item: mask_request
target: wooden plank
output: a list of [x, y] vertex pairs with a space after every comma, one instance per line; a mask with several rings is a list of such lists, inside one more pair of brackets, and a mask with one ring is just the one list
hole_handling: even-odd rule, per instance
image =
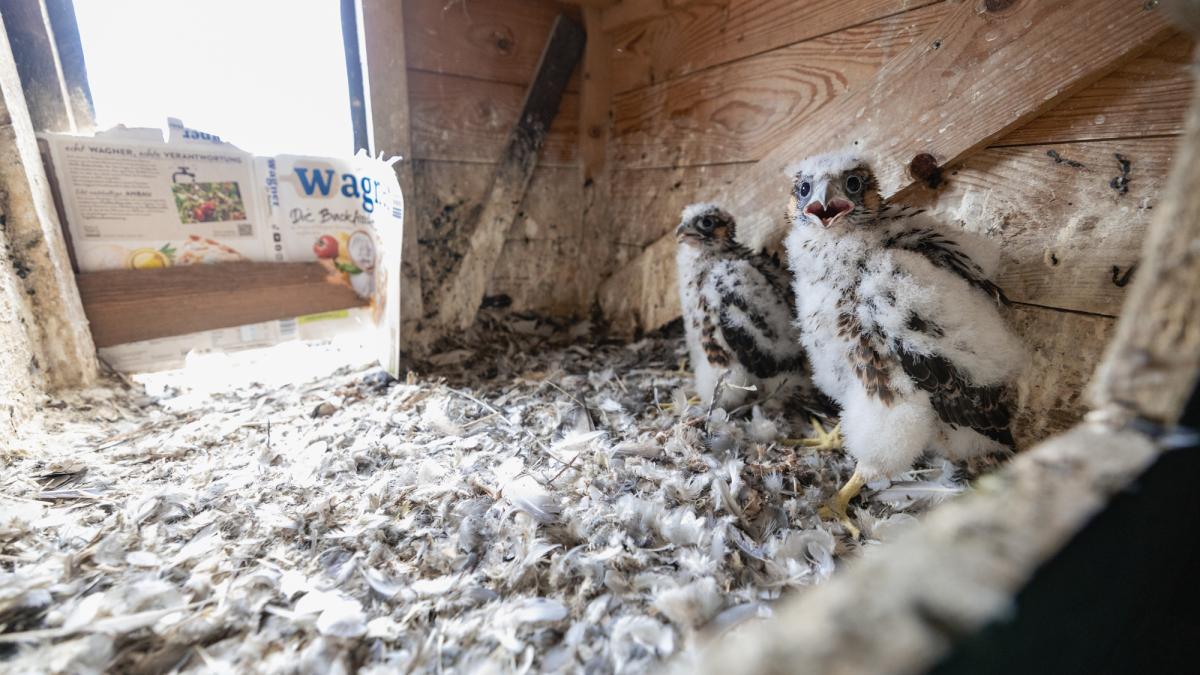
[[[436, 291], [441, 284], [455, 275], [468, 246], [471, 227], [477, 220], [495, 165], [418, 160], [413, 164], [417, 198], [410, 204], [412, 218], [418, 229], [422, 258], [423, 287], [428, 293], [426, 300], [431, 305], [437, 301]], [[518, 252], [509, 245], [522, 240], [554, 241], [580, 237], [580, 186], [577, 169], [539, 166], [535, 171], [510, 231], [495, 274], [513, 278], [519, 275], [510, 268], [521, 264], [556, 265], [566, 272], [572, 269], [567, 260], [537, 261], [514, 257]], [[501, 291], [517, 297], [521, 291], [509, 285]]]
[[581, 318], [587, 316], [596, 279], [587, 269], [587, 261], [583, 254], [585, 240], [576, 236], [551, 239], [511, 238], [505, 243], [503, 252], [486, 292], [486, 297], [506, 297], [511, 303], [507, 309], [517, 312], [535, 312], [551, 316]]
[[613, 158], [620, 166], [630, 168], [665, 167], [758, 160], [794, 127], [795, 119], [810, 115], [847, 91], [872, 80], [884, 63], [919, 40], [943, 19], [951, 7], [940, 3], [922, 9], [891, 16], [849, 29], [616, 96], [614, 103]]
[[[1160, 201], [1177, 140], [1165, 138], [994, 148], [974, 154], [948, 176], [946, 188], [910, 201], [913, 205], [931, 209], [941, 221], [992, 237], [1003, 250], [997, 281], [1011, 298], [1020, 302], [1114, 316], [1119, 313], [1131, 278], [1135, 278], [1142, 240]], [[1112, 180], [1122, 173], [1117, 154], [1130, 163], [1129, 180], [1123, 191], [1112, 186]]]
[[[1, 331], [11, 338], [23, 333], [25, 346], [33, 351], [33, 358], [25, 361], [21, 376], [29, 378], [31, 389], [85, 387], [95, 382], [98, 370], [94, 344], [84, 326], [84, 313], [74, 281], [62, 227], [56, 215], [47, 177], [41, 164], [35, 135], [6, 32], [0, 29], [0, 195], [0, 238], [6, 243], [0, 270], [4, 277], [0, 292], [8, 296], [8, 302], [0, 301], [1, 320], [20, 325]], [[0, 335], [0, 350], [12, 347], [13, 356], [24, 351]]]
[[1061, 311], [1031, 306], [1017, 305], [1008, 315], [1009, 321], [1025, 343], [1029, 357], [1028, 365], [1017, 380], [1017, 406], [1013, 428], [1020, 449], [1029, 448], [1035, 443], [1069, 428], [1081, 420], [1087, 409], [1084, 392], [1116, 327], [1117, 319]]
[[1192, 92], [1193, 80], [1190, 67], [1194, 41], [1188, 36], [1176, 35], [997, 141], [994, 145], [1015, 145], [1180, 134]]
[[415, 199], [411, 156], [413, 151], [408, 70], [406, 66], [406, 25], [402, 3], [385, 0], [362, 0], [363, 46], [371, 129], [371, 154], [404, 157], [394, 166], [406, 207], [399, 260], [389, 259], [390, 269], [398, 269], [399, 274], [389, 274], [386, 298], [399, 298], [398, 306], [387, 305], [385, 319], [388, 338], [396, 351], [383, 366], [398, 378], [402, 362], [400, 350], [421, 353], [423, 346], [418, 343], [417, 324], [424, 315], [421, 274], [421, 251], [418, 242], [418, 226], [412, 210]]
[[657, 239], [672, 234], [680, 219], [682, 209], [690, 203], [713, 200], [731, 186], [740, 174], [752, 165], [745, 163], [668, 169], [618, 170], [613, 171], [611, 191], [611, 215], [615, 243], [635, 246], [640, 250]]
[[78, 128], [63, 79], [54, 37], [40, 0], [0, 0], [0, 15], [7, 33], [33, 125], [35, 131], [77, 132]]
[[[768, 246], [783, 233], [777, 210], [785, 203], [789, 182], [782, 177], [783, 167], [801, 157], [849, 146], [861, 147], [871, 159], [885, 199], [914, 183], [906, 165], [917, 153], [931, 152], [940, 164], [953, 163], [1025, 121], [1170, 34], [1163, 18], [1155, 6], [1116, 0], [1085, 4], [1107, 18], [1101, 23], [1081, 0], [1063, 3], [1018, 3], [996, 14], [976, 11], [974, 3], [959, 4], [930, 34], [934, 42], [921, 42], [883, 66], [873, 85], [855, 90], [797, 123], [795, 132], [778, 141], [776, 149], [740, 177], [722, 200], [738, 220], [743, 241], [754, 247]], [[669, 238], [662, 246], [654, 245], [606, 281], [600, 297], [620, 298], [624, 279], [654, 280], [667, 263], [654, 256], [671, 255]], [[1065, 69], [1054, 64], [1087, 62], [1087, 66]]]
[[[1200, 364], [1200, 261], [1195, 250], [1200, 237], [1200, 108], [1200, 88], [1194, 94], [1186, 124], [1187, 131], [1180, 144], [1177, 159], [1143, 247], [1143, 266], [1127, 297], [1120, 324], [1090, 393], [1093, 403], [1125, 419], [1135, 416], [1169, 426], [1177, 423], [1187, 401], [1194, 395]], [[1176, 3], [1192, 34], [1200, 38], [1200, 0], [1190, 0]]]
[[91, 131], [95, 125], [95, 114], [73, 0], [43, 0], [46, 13], [53, 35], [62, 73], [62, 80], [77, 129], [82, 132]]
[[[549, 1], [509, 0], [464, 1], [428, 0], [404, 0], [404, 11], [407, 18], [405, 38], [408, 68], [417, 70], [513, 84], [524, 88], [533, 80], [542, 48], [556, 17], [564, 12], [578, 17], [580, 8]], [[574, 74], [566, 87], [569, 92], [579, 92], [579, 77]]]
[[349, 114], [351, 123], [354, 152], [370, 149], [369, 113], [364, 82], [365, 71], [359, 31], [361, 4], [360, 0], [339, 0], [342, 38], [349, 98]]
[[927, 37], [885, 65], [871, 84], [853, 91], [812, 115], [798, 120], [793, 133], [785, 135], [733, 191], [729, 210], [747, 221], [742, 228], [749, 244], [760, 245], [780, 235], [777, 213], [754, 213], [763, 204], [785, 204], [790, 182], [779, 178], [786, 165], [814, 153], [857, 147], [871, 159], [881, 194], [887, 199], [916, 182], [907, 167], [915, 156], [928, 153], [942, 166], [951, 164], [1006, 134], [1168, 37], [1172, 32], [1157, 5], [1129, 0], [1073, 0], [1053, 3], [996, 3], [997, 11], [981, 11], [977, 3], [958, 4]]
[[555, 22], [538, 67], [538, 73], [531, 87], [495, 173], [460, 267], [438, 298], [439, 306], [436, 321], [438, 329], [465, 330], [472, 324], [511, 226], [515, 219], [538, 160], [538, 151], [557, 112], [567, 80], [582, 55], [585, 37], [582, 26], [561, 15]]
[[605, 23], [613, 38], [614, 89], [618, 92], [624, 92], [833, 32], [852, 26], [931, 4], [933, 0], [857, 0], [849, 6], [844, 0], [811, 0], [800, 5], [790, 0], [684, 0], [680, 3], [660, 0], [628, 0], [605, 12]]
[[274, 320], [366, 305], [351, 288], [328, 281], [328, 271], [319, 263], [235, 263], [176, 267], [159, 270], [114, 270], [79, 274], [76, 279], [96, 346], [100, 347]]
[[673, 236], [664, 236], [647, 247], [639, 256], [601, 284], [597, 295], [603, 316], [609, 321], [611, 331], [617, 335], [628, 336], [661, 327], [682, 315], [678, 294], [675, 258], [676, 245]]
[[611, 71], [611, 47], [608, 35], [601, 30], [602, 11], [594, 7], [587, 7], [583, 10], [587, 40], [584, 53], [578, 141], [584, 182], [594, 181], [605, 166], [612, 118]]
[[[521, 114], [526, 87], [460, 77], [410, 71], [409, 78], [413, 150], [415, 158], [454, 161], [497, 162], [505, 148], [507, 134]], [[549, 165], [576, 165], [578, 157], [579, 94], [567, 94], [562, 97], [559, 114], [554, 118], [539, 154], [539, 161]]]

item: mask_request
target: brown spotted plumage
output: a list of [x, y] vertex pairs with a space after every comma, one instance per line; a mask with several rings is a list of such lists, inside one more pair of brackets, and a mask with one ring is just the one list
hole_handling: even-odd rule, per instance
[[794, 397], [816, 401], [790, 301], [789, 277], [777, 258], [752, 253], [736, 242], [736, 224], [730, 215], [712, 204], [688, 207], [677, 230], [678, 248], [677, 256], [680, 296], [697, 391], [708, 403], [716, 394], [719, 406], [736, 407], [746, 398], [746, 387], [754, 387], [761, 397], [786, 401]]
[[815, 157], [796, 167], [789, 211], [788, 261], [795, 278], [796, 306], [816, 384], [843, 407], [843, 427], [847, 448], [857, 458], [861, 478], [867, 480], [895, 475], [909, 468], [916, 457], [929, 449], [956, 458], [1013, 447], [1011, 382], [1023, 363], [1023, 349], [999, 313], [1007, 298], [989, 276], [984, 247], [966, 236], [946, 230], [922, 212], [883, 204], [868, 164], [852, 155]]

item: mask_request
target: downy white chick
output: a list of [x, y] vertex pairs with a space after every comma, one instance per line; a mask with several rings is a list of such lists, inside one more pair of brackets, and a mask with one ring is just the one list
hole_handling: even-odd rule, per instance
[[713, 204], [701, 203], [687, 207], [677, 228], [677, 272], [687, 340], [698, 394], [710, 405], [723, 372], [725, 385], [718, 389], [716, 405], [727, 410], [742, 404], [748, 392], [742, 387], [755, 386], [761, 396], [770, 395], [783, 402], [794, 396], [811, 403], [814, 393], [804, 349], [800, 344], [790, 300], [788, 275], [776, 258], [754, 254], [736, 242], [736, 221], [726, 212]]
[[979, 262], [996, 263], [982, 255], [984, 242], [943, 230], [920, 210], [884, 205], [867, 162], [852, 154], [832, 154], [808, 158], [788, 170], [794, 182], [788, 210], [790, 229], [785, 244], [793, 281], [802, 340], [813, 366], [815, 384], [843, 408], [842, 429], [846, 449], [857, 459], [856, 472], [828, 506], [853, 534], [856, 530], [845, 515], [848, 504], [865, 483], [904, 472], [927, 449], [954, 459], [1012, 449], [1010, 385], [1024, 364], [1024, 347], [1002, 318], [998, 307], [1008, 301]]

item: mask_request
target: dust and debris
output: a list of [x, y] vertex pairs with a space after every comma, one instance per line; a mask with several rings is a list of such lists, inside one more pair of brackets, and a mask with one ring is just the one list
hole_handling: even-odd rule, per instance
[[1114, 156], [1118, 163], [1120, 174], [1112, 179], [1109, 185], [1121, 194], [1127, 194], [1130, 181], [1131, 165], [1131, 161], [1117, 152]]
[[1084, 164], [1078, 161], [1069, 159], [1062, 156], [1058, 151], [1051, 149], [1046, 152], [1047, 155], [1054, 160], [1055, 164], [1065, 164], [1070, 167], [1080, 169], [1085, 168]]
[[829, 578], [844, 560], [911, 525], [916, 513], [964, 488], [953, 465], [924, 463], [898, 483], [869, 486], [857, 515], [865, 538], [855, 543], [816, 510], [853, 470], [835, 429], [759, 408], [737, 417], [691, 405], [680, 335], [657, 335], [629, 345], [587, 343], [588, 325], [557, 327], [535, 319], [500, 319], [485, 311], [478, 327], [445, 349], [440, 367], [396, 382], [369, 367], [340, 367], [319, 379], [272, 387], [247, 381], [197, 396], [182, 373], [163, 377], [157, 399], [117, 386], [87, 390], [48, 405], [20, 441], [0, 446], [6, 470], [0, 478], [0, 669], [16, 672], [449, 672], [553, 670], [644, 672], [708, 639], [771, 615], [773, 602]]

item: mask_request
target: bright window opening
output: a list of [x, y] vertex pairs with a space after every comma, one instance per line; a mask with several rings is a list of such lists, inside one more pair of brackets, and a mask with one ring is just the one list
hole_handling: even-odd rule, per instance
[[163, 128], [169, 115], [181, 119], [188, 127], [213, 133], [255, 154], [302, 154], [344, 156], [353, 152], [353, 138], [338, 0], [207, 0], [201, 3], [176, 0], [74, 0], [99, 129], [120, 125]]

